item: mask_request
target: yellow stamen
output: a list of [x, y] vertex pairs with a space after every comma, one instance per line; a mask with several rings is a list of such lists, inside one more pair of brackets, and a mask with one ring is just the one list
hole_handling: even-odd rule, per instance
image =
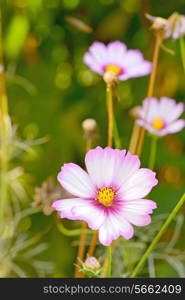
[[117, 75], [119, 75], [121, 72], [121, 68], [115, 65], [107, 65], [105, 69], [106, 72], [112, 72], [116, 74]]
[[162, 119], [158, 118], [157, 118], [153, 120], [152, 123], [152, 128], [155, 130], [159, 130], [163, 128], [164, 126], [164, 121]]
[[115, 195], [114, 189], [105, 187], [101, 189], [97, 192], [98, 196], [96, 200], [98, 201], [105, 206], [111, 206], [113, 202]]

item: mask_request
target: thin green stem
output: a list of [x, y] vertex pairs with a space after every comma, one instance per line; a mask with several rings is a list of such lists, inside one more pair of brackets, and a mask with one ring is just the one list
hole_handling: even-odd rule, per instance
[[113, 122], [114, 118], [113, 107], [113, 87], [108, 85], [107, 86], [107, 104], [108, 120], [108, 146], [111, 147], [112, 147], [113, 137]]
[[106, 277], [109, 278], [111, 277], [111, 271], [112, 257], [112, 249], [111, 245], [107, 247], [107, 268]]
[[149, 159], [149, 163], [148, 165], [149, 169], [153, 170], [155, 165], [156, 156], [157, 148], [157, 142], [158, 138], [156, 136], [152, 136], [151, 141], [150, 155]]
[[131, 272], [130, 278], [132, 278], [136, 277], [136, 276], [145, 262], [156, 245], [159, 241], [161, 237], [164, 233], [169, 225], [172, 221], [180, 209], [183, 205], [185, 201], [185, 193], [184, 193], [166, 220], [160, 230], [155, 237], [150, 245], [147, 249], [139, 262], [136, 266], [132, 273]]
[[[56, 222], [58, 230], [64, 235], [69, 236], [79, 236], [81, 233], [81, 229], [72, 229], [72, 230], [65, 228], [65, 227], [60, 220], [60, 218], [59, 220], [56, 216]], [[90, 230], [86, 230], [86, 234], [91, 234], [94, 233]]]
[[112, 147], [113, 141], [113, 139], [115, 143], [115, 147], [119, 149], [121, 148], [121, 142], [117, 125], [116, 120], [114, 116], [113, 101], [114, 90], [115, 86], [113, 85], [107, 85], [107, 102], [108, 120], [108, 146], [111, 147]]
[[[157, 70], [158, 66], [159, 52], [163, 39], [161, 35], [162, 34], [157, 34], [155, 44], [153, 57], [152, 64], [152, 71], [150, 77], [149, 85], [148, 88], [147, 97], [152, 97], [154, 92], [154, 87], [156, 80]], [[141, 156], [144, 142], [145, 135], [146, 131], [144, 127], [143, 126], [140, 130], [140, 133], [137, 138], [138, 138], [136, 150], [135, 155], [136, 153], [139, 157]], [[148, 112], [149, 107], [147, 106], [145, 115], [145, 119], [147, 118]], [[134, 135], [134, 130], [133, 133]]]
[[183, 37], [184, 36], [180, 37], [180, 50], [182, 62], [184, 73], [185, 71], [185, 42]]
[[118, 149], [121, 149], [121, 142], [118, 129], [117, 125], [116, 120], [117, 119], [113, 118], [113, 124], [114, 122], [113, 127], [113, 138], [115, 143], [115, 147]]

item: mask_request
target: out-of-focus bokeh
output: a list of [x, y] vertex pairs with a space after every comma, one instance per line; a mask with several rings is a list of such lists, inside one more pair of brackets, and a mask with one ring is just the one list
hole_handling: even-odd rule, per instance
[[[138, 48], [143, 52], [145, 59], [151, 60], [154, 41], [154, 36], [150, 28], [150, 23], [145, 17], [145, 12], [155, 16], [167, 17], [176, 11], [182, 14], [185, 12], [185, 4], [184, 0], [175, 1], [171, 0], [76, 0], [1, 0], [4, 57], [7, 77], [7, 88], [10, 113], [13, 123], [17, 125], [18, 134], [24, 139], [36, 139], [45, 138], [44, 143], [35, 146], [33, 151], [28, 151], [23, 154], [21, 164], [28, 174], [29, 190], [28, 208], [34, 200], [35, 188], [42, 186], [43, 182], [51, 176], [57, 184], [56, 176], [63, 162], [75, 162], [83, 166], [83, 159], [85, 151], [85, 142], [81, 125], [82, 121], [87, 118], [94, 118], [99, 126], [99, 134], [93, 146], [106, 144], [106, 121], [105, 86], [101, 77], [87, 68], [82, 59], [84, 53], [95, 39], [106, 43], [115, 40], [120, 40], [127, 44], [128, 48]], [[45, 276], [69, 277], [73, 275], [73, 265], [77, 247], [77, 238], [70, 238], [61, 235], [56, 227], [53, 217], [45, 207], [46, 214], [40, 213], [24, 219], [22, 232], [29, 233], [34, 237], [39, 236], [34, 249], [38, 250], [37, 259], [45, 260], [48, 268], [52, 267]], [[169, 213], [185, 189], [185, 131], [181, 132], [167, 137], [159, 141], [156, 168], [161, 183], [155, 188], [150, 197], [158, 203], [158, 209], [155, 214], [160, 215]], [[164, 45], [173, 50], [175, 54], [171, 55], [163, 50], [161, 50], [155, 93], [156, 97], [167, 96], [180, 101], [185, 101], [185, 76], [182, 66], [179, 42], [167, 40]], [[146, 95], [149, 76], [141, 78], [133, 79], [120, 83], [117, 90], [119, 100], [116, 104], [116, 118], [123, 148], [128, 148], [133, 122], [129, 114], [130, 109], [135, 105], [139, 105]], [[178, 271], [162, 259], [157, 264], [156, 273], [158, 277], [179, 277]], [[142, 158], [142, 166], [147, 167], [150, 138], [147, 137]], [[178, 250], [183, 252], [185, 248], [184, 236], [185, 230], [185, 225], [178, 240]], [[32, 268], [23, 266], [28, 277], [36, 276]], [[65, 220], [65, 225], [69, 228], [74, 228], [74, 223]], [[164, 238], [168, 239], [174, 226], [171, 227]], [[12, 163], [16, 166], [16, 157]], [[17, 276], [15, 271], [10, 276]], [[47, 186], [45, 190], [44, 199], [47, 192]], [[42, 249], [37, 249], [40, 244]]]

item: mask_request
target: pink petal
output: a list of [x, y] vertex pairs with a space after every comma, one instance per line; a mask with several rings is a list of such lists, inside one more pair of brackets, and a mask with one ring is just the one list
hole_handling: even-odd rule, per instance
[[107, 52], [108, 56], [109, 64], [114, 64], [121, 67], [122, 65], [121, 63], [124, 59], [126, 52], [127, 48], [126, 45], [119, 41], [115, 41], [110, 43], [107, 45]]
[[84, 63], [92, 70], [95, 72], [96, 72], [101, 75], [105, 74], [104, 73], [104, 70], [101, 63], [100, 65], [94, 58], [91, 54], [87, 53], [86, 52], [83, 58]]
[[127, 70], [128, 70], [128, 74], [130, 74], [130, 76], [141, 76], [149, 74], [151, 71], [152, 64], [149, 62], [144, 60], [142, 53], [138, 50], [128, 50], [125, 56], [124, 61], [124, 65]]
[[105, 219], [107, 216], [106, 211], [100, 206], [98, 206], [94, 205], [95, 200], [89, 201], [91, 200], [87, 200], [85, 204], [82, 206], [75, 206], [72, 211], [73, 215], [76, 220], [81, 220], [87, 222], [89, 227], [93, 230], [98, 230], [105, 220]]
[[96, 41], [90, 47], [88, 52], [86, 52], [83, 59], [85, 63], [86, 64], [94, 71], [102, 75], [104, 72], [104, 67], [106, 64], [108, 56], [107, 50], [106, 46], [103, 43]]
[[121, 81], [125, 81], [133, 77], [131, 75], [130, 77], [126, 69], [122, 66], [121, 67], [124, 71], [122, 74], [118, 75], [118, 79]]
[[157, 174], [148, 169], [141, 168], [133, 175], [128, 180], [123, 183], [118, 192], [118, 193], [123, 200], [133, 200], [145, 197], [158, 182], [158, 181], [155, 176]]
[[63, 187], [65, 189], [70, 193], [78, 197], [85, 198], [91, 198], [95, 197], [94, 186], [90, 178], [86, 172], [81, 168], [77, 165], [72, 163], [68, 163], [63, 166], [60, 173], [58, 175], [58, 180]]
[[172, 112], [173, 112], [174, 109], [176, 105], [176, 101], [173, 99], [166, 97], [161, 97], [159, 103], [159, 111], [160, 111], [162, 115], [167, 115]]
[[153, 211], [153, 209], [157, 208], [156, 203], [150, 200], [140, 199], [132, 201], [126, 201], [123, 206], [122, 211], [123, 211], [123, 215], [127, 220], [129, 222], [137, 226], [145, 226], [151, 223], [151, 218], [148, 214], [152, 213]]
[[113, 240], [115, 240], [121, 236], [125, 238], [125, 239], [129, 239], [133, 236], [134, 232], [133, 228], [124, 218], [124, 217], [118, 214], [109, 214], [102, 226], [100, 227], [99, 232], [99, 240], [102, 245], [107, 246], [111, 244]]
[[52, 205], [53, 208], [60, 212], [61, 212], [61, 218], [65, 218], [73, 220], [76, 220], [75, 216], [73, 214], [72, 209], [77, 206], [78, 207], [86, 205], [88, 200], [77, 198], [73, 198], [71, 199], [64, 199], [55, 201]]
[[150, 215], [141, 215], [129, 213], [127, 215], [127, 220], [132, 224], [139, 227], [142, 226], [146, 226], [150, 224], [151, 223], [151, 219]]
[[159, 112], [159, 116], [167, 122], [171, 122], [175, 120], [183, 113], [184, 109], [184, 104], [182, 103], [178, 103], [173, 99], [165, 97], [161, 97], [160, 101]]
[[85, 161], [86, 166], [91, 179], [97, 187], [108, 186], [112, 185], [117, 183], [120, 179], [118, 174], [123, 163], [126, 150], [122, 150], [112, 149], [108, 147], [104, 149], [100, 147], [96, 147], [98, 148], [90, 150], [90, 151], [86, 154]]
[[132, 50], [128, 50], [125, 56], [125, 66], [130, 66], [128, 67], [139, 64], [144, 61], [143, 55], [142, 54], [139, 50], [135, 49], [130, 49]]
[[132, 155], [129, 151], [124, 158], [124, 160], [119, 162], [118, 166], [114, 175], [114, 182], [117, 188], [118, 188], [131, 176], [139, 169], [140, 165], [140, 161], [137, 155]]
[[185, 120], [181, 119], [178, 120], [170, 124], [163, 130], [162, 129], [162, 134], [164, 135], [172, 133], [175, 133], [181, 131], [185, 126]]
[[147, 62], [143, 61], [143, 62], [137, 65], [136, 63], [135, 67], [133, 64], [133, 66], [125, 67], [126, 72], [124, 73], [126, 74], [120, 75], [120, 79], [124, 79], [124, 75], [128, 77], [128, 78], [139, 77], [147, 75], [151, 72], [152, 64], [149, 62]]
[[123, 207], [124, 212], [125, 210], [125, 209], [134, 213], [142, 214], [149, 214], [153, 212], [153, 210], [157, 208], [157, 206], [155, 202], [151, 200], [143, 199], [136, 199], [138, 200], [133, 200], [124, 202]]
[[97, 63], [101, 65], [107, 60], [107, 49], [105, 44], [101, 42], [97, 41], [96, 41], [90, 46], [89, 51], [89, 52]]
[[146, 122], [150, 122], [154, 120], [155, 118], [159, 118], [159, 107], [160, 103], [157, 98], [151, 97], [152, 98], [147, 98], [143, 100], [143, 103], [142, 107], [139, 112], [140, 118], [144, 120], [146, 124]]

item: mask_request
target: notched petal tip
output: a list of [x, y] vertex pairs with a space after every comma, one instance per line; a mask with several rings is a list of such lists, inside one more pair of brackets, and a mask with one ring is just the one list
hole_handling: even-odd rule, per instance
[[157, 207], [157, 203], [151, 200], [150, 199], [151, 205], [151, 210], [157, 209], [158, 205]]
[[61, 202], [64, 200], [60, 199], [62, 200], [56, 200], [56, 201], [52, 203], [51, 207], [58, 211], [60, 211], [61, 206]]

